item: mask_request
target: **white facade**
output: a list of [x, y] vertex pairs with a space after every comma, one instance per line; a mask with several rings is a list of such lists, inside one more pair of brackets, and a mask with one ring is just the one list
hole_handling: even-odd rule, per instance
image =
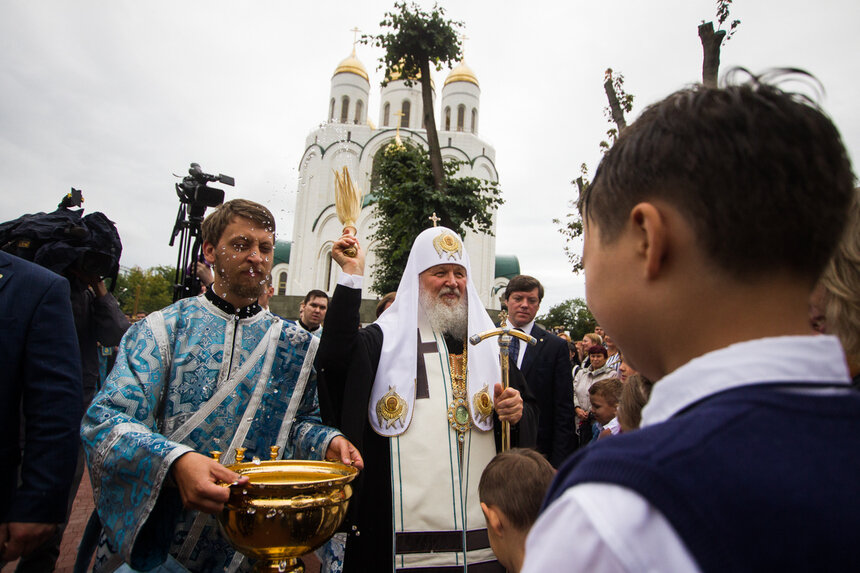
[[[366, 194], [370, 192], [373, 161], [377, 154], [394, 141], [399, 118], [396, 112], [407, 113], [400, 130], [400, 138], [427, 147], [425, 130], [420, 128], [423, 111], [420, 85], [416, 82], [410, 88], [400, 79], [381, 89], [378, 128], [366, 121], [369, 114], [369, 86], [366, 70], [353, 54], [338, 66], [332, 78], [326, 123], [309, 134], [300, 164], [294, 230], [289, 265], [279, 264], [273, 270], [273, 278], [288, 270], [286, 294], [300, 296], [315, 288], [332, 293], [339, 272], [330, 255], [331, 244], [342, 234], [342, 226], [336, 217], [334, 193], [334, 170], [347, 166], [354, 181]], [[450, 73], [442, 90], [441, 110], [436, 111], [442, 157], [468, 161], [459, 174], [498, 182], [498, 175], [494, 164], [495, 150], [477, 136], [480, 89], [473, 73], [462, 63]], [[473, 279], [484, 305], [489, 308], [498, 308], [497, 296], [490, 296], [495, 282], [495, 237], [469, 232], [464, 240], [471, 259]], [[383, 294], [371, 292], [375, 261], [374, 245], [369, 237], [373, 232], [374, 207], [366, 201], [357, 224], [359, 238], [367, 253], [364, 298], [374, 299]], [[444, 109], [451, 109], [452, 121], [445, 123]], [[462, 110], [463, 120], [458, 129], [457, 110]]]

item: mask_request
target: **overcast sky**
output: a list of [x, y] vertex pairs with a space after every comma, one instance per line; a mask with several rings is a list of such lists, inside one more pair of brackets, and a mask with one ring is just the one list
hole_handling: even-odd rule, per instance
[[[332, 72], [352, 48], [353, 26], [371, 34], [394, 1], [255, 1], [3, 0], [0, 11], [0, 222], [37, 211], [51, 211], [71, 186], [84, 190], [87, 212], [102, 211], [117, 223], [124, 245], [123, 266], [175, 265], [176, 249], [167, 246], [178, 208], [172, 173], [183, 174], [192, 160], [207, 172], [233, 175], [237, 187], [227, 189], [227, 198], [246, 197], [265, 203], [278, 215], [278, 237], [291, 241], [298, 169], [306, 135], [326, 119]], [[567, 212], [580, 163], [586, 162], [593, 171], [600, 157], [598, 143], [605, 135], [603, 72], [608, 66], [624, 74], [628, 91], [636, 96], [633, 118], [645, 105], [701, 78], [701, 51], [696, 25], [715, 16], [714, 0], [579, 0], [572, 2], [474, 0], [442, 3], [451, 18], [465, 22], [467, 61], [481, 85], [481, 136], [496, 148], [496, 162], [506, 203], [498, 214], [497, 253], [519, 255], [522, 272], [539, 277], [548, 287], [544, 307], [584, 294], [583, 278], [571, 274], [553, 218]], [[860, 114], [857, 110], [860, 2], [841, 0], [736, 0], [731, 17], [742, 20], [736, 36], [722, 48], [722, 71], [739, 64], [754, 71], [783, 66], [801, 67], [818, 76], [827, 91], [822, 105], [836, 121], [853, 161], [860, 157]], [[378, 120], [379, 91], [378, 50], [358, 45], [358, 55], [371, 74], [370, 119]], [[448, 69], [434, 76], [440, 87]]]

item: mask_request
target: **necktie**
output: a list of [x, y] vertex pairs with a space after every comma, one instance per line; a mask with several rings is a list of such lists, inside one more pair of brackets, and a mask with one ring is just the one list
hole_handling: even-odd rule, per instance
[[[509, 355], [513, 361], [515, 365], [519, 366], [519, 361], [520, 339], [513, 336], [511, 342], [509, 346]], [[518, 331], [523, 332], [520, 328], [513, 329]]]

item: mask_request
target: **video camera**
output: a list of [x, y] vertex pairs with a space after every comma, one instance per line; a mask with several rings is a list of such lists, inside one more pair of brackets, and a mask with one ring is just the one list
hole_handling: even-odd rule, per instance
[[87, 276], [114, 279], [111, 288], [115, 285], [122, 248], [121, 241], [115, 224], [100, 212], [83, 215], [83, 209], [71, 209], [81, 207], [84, 200], [81, 190], [72, 188], [70, 192], [64, 195], [55, 211], [48, 213], [42, 212], [24, 215], [17, 219], [0, 224], [0, 249], [40, 265], [66, 277], [73, 269]]
[[207, 207], [216, 207], [222, 204], [224, 199], [224, 190], [210, 187], [206, 183], [219, 182], [231, 186], [236, 185], [233, 177], [222, 174], [216, 176], [204, 173], [198, 163], [191, 163], [188, 171], [189, 175], [184, 177], [181, 183], [176, 184], [176, 191], [181, 203], [189, 205], [189, 217], [202, 219]]
[[218, 182], [231, 186], [235, 185], [234, 178], [225, 174], [213, 175], [204, 173], [198, 163], [191, 163], [187, 175], [175, 186], [180, 202], [179, 210], [169, 244], [172, 248], [177, 236], [180, 236], [180, 247], [175, 274], [174, 301], [200, 294], [201, 282], [196, 273], [196, 265], [201, 256], [202, 241], [201, 226], [207, 208], [219, 206], [224, 202], [224, 190], [207, 186], [212, 182]]

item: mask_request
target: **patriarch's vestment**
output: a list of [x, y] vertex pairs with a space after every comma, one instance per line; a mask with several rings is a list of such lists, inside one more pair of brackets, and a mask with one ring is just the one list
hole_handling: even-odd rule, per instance
[[[500, 380], [497, 344], [491, 340], [467, 348], [467, 377], [462, 398], [468, 411], [465, 432], [452, 427], [448, 414], [456, 415], [457, 392], [449, 355], [463, 353], [463, 341], [448, 339], [431, 328], [418, 301], [418, 274], [436, 264], [458, 264], [469, 270], [468, 258], [458, 237], [443, 227], [428, 228], [416, 240], [394, 303], [375, 324], [359, 331], [360, 289], [348, 286], [355, 277], [344, 277], [334, 293], [327, 316], [318, 364], [321, 374], [320, 394], [327, 423], [338, 426], [364, 455], [365, 469], [358, 479], [346, 523], [348, 535], [344, 571], [408, 571], [430, 566], [435, 571], [474, 571], [501, 571], [491, 552], [477, 494], [477, 484], [484, 467], [496, 453], [494, 413], [477, 407], [481, 398], [492, 400], [493, 385]], [[524, 395], [523, 419], [511, 428], [514, 445], [534, 446], [538, 414], [533, 400], [515, 366], [511, 384]], [[469, 335], [494, 328], [470, 280], [467, 287]]]

